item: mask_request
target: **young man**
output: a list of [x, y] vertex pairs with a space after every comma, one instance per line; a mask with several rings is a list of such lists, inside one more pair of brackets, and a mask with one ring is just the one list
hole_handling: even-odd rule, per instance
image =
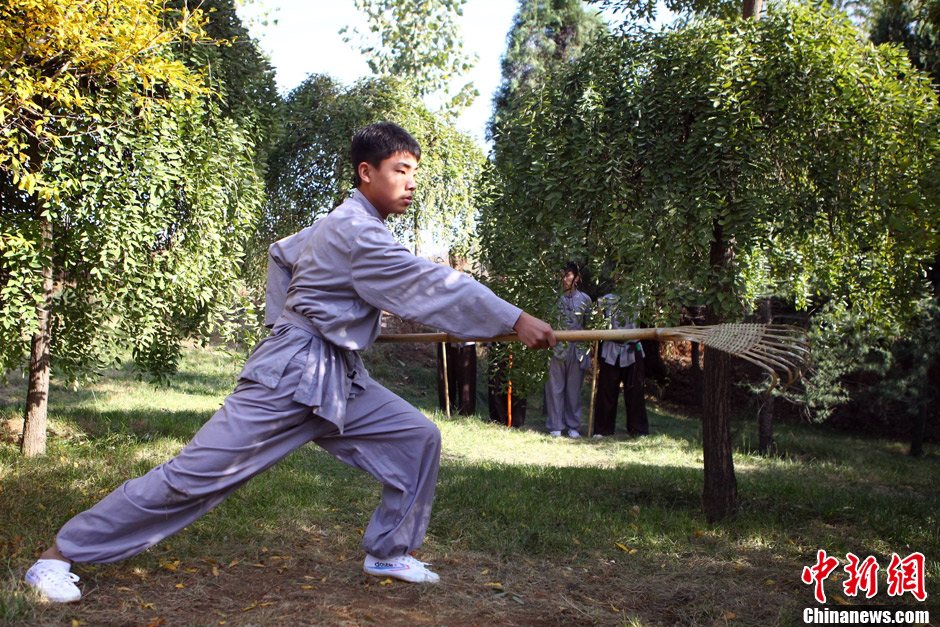
[[[570, 438], [580, 438], [581, 408], [581, 387], [586, 369], [590, 366], [589, 349], [584, 343], [566, 342], [557, 345], [550, 360], [548, 378], [545, 392], [547, 417], [546, 426], [551, 436], [558, 437], [565, 431]], [[579, 330], [584, 328], [585, 319], [591, 310], [592, 304], [590, 297], [577, 289], [580, 283], [580, 270], [576, 262], [568, 262], [563, 270], [561, 279], [563, 292], [558, 301], [559, 319], [567, 330]]]
[[421, 546], [430, 515], [439, 463], [440, 439], [439, 429], [416, 409], [370, 378], [358, 354], [378, 337], [382, 309], [464, 336], [489, 336], [515, 331], [529, 348], [554, 346], [552, 327], [499, 298], [469, 276], [413, 255], [395, 241], [383, 222], [391, 215], [405, 213], [413, 200], [420, 147], [405, 130], [388, 122], [362, 128], [351, 141], [356, 190], [352, 197], [310, 227], [270, 246], [266, 322], [273, 329], [248, 358], [234, 391], [179, 455], [138, 478], [128, 481], [90, 509], [69, 520], [59, 532], [54, 543], [27, 572], [26, 582], [52, 601], [65, 602], [79, 600], [78, 577], [69, 571], [71, 562], [105, 563], [130, 558], [194, 521], [251, 478], [310, 440], [343, 461], [371, 474], [383, 484], [382, 499], [363, 535], [365, 573], [431, 584], [440, 578], [409, 554]]

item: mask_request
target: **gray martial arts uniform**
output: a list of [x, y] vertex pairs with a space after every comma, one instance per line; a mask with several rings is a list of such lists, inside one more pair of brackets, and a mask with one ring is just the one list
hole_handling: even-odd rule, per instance
[[[546, 427], [548, 431], [580, 430], [582, 404], [581, 399], [581, 387], [585, 371], [590, 366], [589, 347], [586, 343], [560, 342], [555, 346], [549, 365], [549, 375], [546, 384]], [[587, 295], [575, 289], [571, 294], [564, 293], [558, 300], [558, 309], [561, 321], [566, 330], [580, 330], [584, 328], [585, 316], [590, 312], [592, 303]]]
[[440, 436], [437, 427], [412, 406], [370, 378], [358, 353], [370, 346], [379, 333], [381, 309], [464, 336], [493, 336], [510, 332], [521, 312], [463, 273], [412, 255], [394, 240], [378, 212], [358, 190], [352, 197], [309, 228], [270, 246], [266, 321], [274, 331], [252, 351], [234, 391], [179, 455], [141, 477], [128, 481], [97, 504], [64, 524], [57, 537], [57, 547], [65, 557], [77, 562], [112, 562], [133, 556], [197, 519], [254, 476], [311, 439], [344, 462], [367, 471], [383, 484], [382, 498], [364, 534], [362, 546], [379, 559], [413, 551], [421, 545], [430, 515], [439, 462]]

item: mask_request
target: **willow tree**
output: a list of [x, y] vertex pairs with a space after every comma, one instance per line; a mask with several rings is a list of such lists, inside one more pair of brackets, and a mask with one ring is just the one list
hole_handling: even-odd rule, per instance
[[[804, 307], [821, 306], [851, 310], [884, 327], [902, 325], [926, 287], [924, 272], [937, 244], [938, 204], [931, 176], [938, 159], [938, 108], [927, 77], [912, 67], [901, 49], [862, 43], [846, 18], [794, 5], [771, 10], [763, 21], [699, 19], [671, 32], [615, 37], [589, 49], [573, 67], [561, 69], [523, 105], [506, 129], [481, 222], [481, 237], [486, 257], [513, 279], [511, 288], [495, 282], [497, 292], [515, 291], [518, 300], [538, 300], [546, 272], [566, 257], [581, 255], [596, 266], [610, 262], [615, 282], [626, 302], [641, 303], [643, 319], [662, 324], [675, 322], [682, 303], [705, 302], [712, 322], [742, 320], [758, 298], [775, 293]], [[730, 408], [724, 386], [708, 374], [725, 370], [706, 358], [706, 379], [714, 390], [714, 400], [704, 406], [705, 487], [703, 501], [707, 519], [718, 520], [736, 509], [736, 490], [728, 422]]]
[[578, 58], [586, 45], [596, 37], [606, 33], [607, 27], [597, 10], [585, 7], [581, 0], [520, 0], [507, 39], [507, 49], [501, 61], [502, 81], [494, 97], [494, 112], [489, 126], [495, 127], [504, 113], [520, 95], [539, 87], [553, 65], [573, 62]]
[[174, 52], [180, 44], [206, 42], [201, 15], [184, 9], [168, 13], [164, 3], [150, 0], [95, 0], [78, 4], [61, 0], [18, 0], [0, 7], [0, 192], [3, 213], [0, 227], [0, 355], [4, 369], [17, 366], [29, 355], [29, 378], [22, 448], [27, 456], [44, 452], [50, 367], [67, 378], [96, 374], [130, 348], [139, 364], [155, 372], [174, 367], [182, 338], [211, 328], [230, 305], [243, 241], [262, 193], [252, 167], [252, 142], [235, 123], [221, 115], [202, 74], [187, 68]]
[[478, 94], [471, 82], [466, 83], [454, 92], [450, 89], [456, 78], [468, 72], [476, 63], [476, 56], [465, 52], [458, 22], [467, 0], [423, 0], [419, 2], [408, 0], [354, 0], [354, 6], [366, 16], [369, 33], [345, 27], [340, 31], [347, 43], [355, 43], [376, 77], [398, 79], [409, 91], [420, 97], [432, 96], [442, 101], [441, 111], [456, 114], [471, 104]]

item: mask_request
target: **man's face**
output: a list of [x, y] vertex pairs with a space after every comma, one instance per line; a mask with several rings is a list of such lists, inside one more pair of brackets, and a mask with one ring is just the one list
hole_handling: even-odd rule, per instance
[[359, 189], [380, 213], [384, 219], [393, 214], [403, 214], [412, 203], [416, 187], [415, 178], [419, 163], [413, 154], [405, 152], [398, 152], [381, 161], [377, 168], [366, 162], [358, 164], [361, 182]]
[[568, 292], [572, 290], [576, 283], [576, 275], [571, 271], [566, 271], [562, 276], [562, 284], [564, 291]]

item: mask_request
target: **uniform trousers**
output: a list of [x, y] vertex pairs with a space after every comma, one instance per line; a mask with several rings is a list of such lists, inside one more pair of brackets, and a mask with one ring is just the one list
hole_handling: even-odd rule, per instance
[[643, 357], [638, 355], [636, 361], [628, 366], [610, 365], [601, 358], [599, 367], [595, 406], [594, 433], [602, 435], [614, 435], [619, 392], [621, 383], [623, 384], [623, 395], [626, 413], [626, 425], [628, 433], [635, 436], [649, 434], [649, 427], [644, 395], [644, 374]]
[[568, 346], [563, 358], [552, 357], [550, 360], [548, 378], [546, 385], [545, 403], [547, 412], [546, 427], [547, 431], [580, 430], [582, 408], [581, 393], [581, 387], [585, 374], [581, 362], [578, 358], [577, 346], [573, 343]]
[[76, 562], [109, 563], [134, 556], [199, 518], [252, 478], [307, 442], [313, 441], [341, 461], [372, 474], [383, 486], [381, 500], [364, 533], [362, 545], [368, 553], [380, 558], [402, 555], [421, 546], [430, 517], [439, 465], [441, 442], [438, 428], [407, 402], [372, 380], [348, 403], [344, 432], [292, 399], [304, 369], [306, 351], [302, 351], [289, 362], [275, 390], [246, 379], [240, 380], [231, 396], [177, 456], [140, 477], [129, 480], [90, 509], [75, 516], [62, 527], [56, 538], [57, 549], [67, 558]]

